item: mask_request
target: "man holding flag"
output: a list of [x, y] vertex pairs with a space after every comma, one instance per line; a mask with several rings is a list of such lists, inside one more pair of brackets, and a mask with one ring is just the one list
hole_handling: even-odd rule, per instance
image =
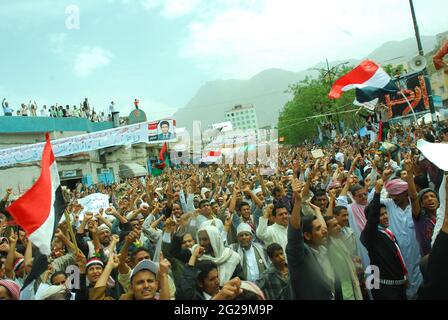
[[64, 212], [66, 205], [63, 196], [59, 178], [57, 166], [51, 144], [48, 132], [46, 135], [46, 143], [43, 150], [40, 176], [36, 182], [25, 194], [15, 201], [6, 209], [11, 215], [15, 222], [24, 229], [29, 239], [38, 250], [40, 254], [34, 259], [32, 269], [29, 276], [25, 280], [22, 290], [39, 277], [48, 268], [48, 257], [51, 253], [51, 243], [59, 222]]

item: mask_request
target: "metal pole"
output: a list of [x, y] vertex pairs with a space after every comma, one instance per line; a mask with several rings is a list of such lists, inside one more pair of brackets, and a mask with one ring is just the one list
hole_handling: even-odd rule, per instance
[[[415, 13], [414, 5], [413, 4], [413, 0], [409, 0], [410, 7], [412, 16], [415, 33], [419, 55], [423, 56], [424, 58], [424, 53], [421, 41], [418, 25]], [[426, 66], [423, 71], [424, 76], [428, 94], [430, 111], [432, 116], [431, 115], [431, 120], [434, 121], [435, 111], [432, 95], [432, 91], [429, 74]]]
[[409, 0], [410, 7], [412, 16], [415, 33], [416, 38], [417, 42], [418, 49], [419, 51], [419, 55], [424, 56], [424, 53], [419, 32], [419, 30], [416, 18], [415, 11], [413, 3], [413, 0]]

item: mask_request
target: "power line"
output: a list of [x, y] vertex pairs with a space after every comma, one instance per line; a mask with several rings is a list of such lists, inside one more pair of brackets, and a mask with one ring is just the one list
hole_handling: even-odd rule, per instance
[[[322, 117], [336, 114], [336, 111], [335, 113], [331, 113], [319, 115], [312, 116], [304, 118], [299, 118], [295, 120], [302, 120], [302, 121], [286, 126], [279, 127], [279, 129], [283, 129], [291, 127], [308, 121], [310, 119]], [[359, 112], [362, 108], [361, 106], [360, 108], [352, 110], [345, 111], [338, 113], [340, 114], [354, 112]]]

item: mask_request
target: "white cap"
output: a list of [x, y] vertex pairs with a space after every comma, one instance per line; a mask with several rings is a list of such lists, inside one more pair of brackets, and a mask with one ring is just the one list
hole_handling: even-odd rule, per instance
[[237, 228], [237, 235], [238, 235], [243, 232], [248, 232], [252, 234], [252, 228], [246, 223], [240, 223], [238, 227]]
[[210, 192], [210, 189], [203, 187], [201, 190], [201, 195], [203, 195], [208, 192]]
[[141, 209], [145, 208], [149, 208], [149, 204], [145, 202], [142, 202], [140, 206]]
[[344, 154], [340, 152], [338, 152], [335, 156], [335, 160], [339, 162], [343, 163], [345, 158]]

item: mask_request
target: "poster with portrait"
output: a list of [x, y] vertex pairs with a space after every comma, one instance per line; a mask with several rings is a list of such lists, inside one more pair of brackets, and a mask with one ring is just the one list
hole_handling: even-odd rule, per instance
[[148, 124], [148, 142], [167, 142], [176, 141], [176, 137], [175, 132], [176, 121], [172, 119], [162, 119], [164, 120], [155, 121]]

